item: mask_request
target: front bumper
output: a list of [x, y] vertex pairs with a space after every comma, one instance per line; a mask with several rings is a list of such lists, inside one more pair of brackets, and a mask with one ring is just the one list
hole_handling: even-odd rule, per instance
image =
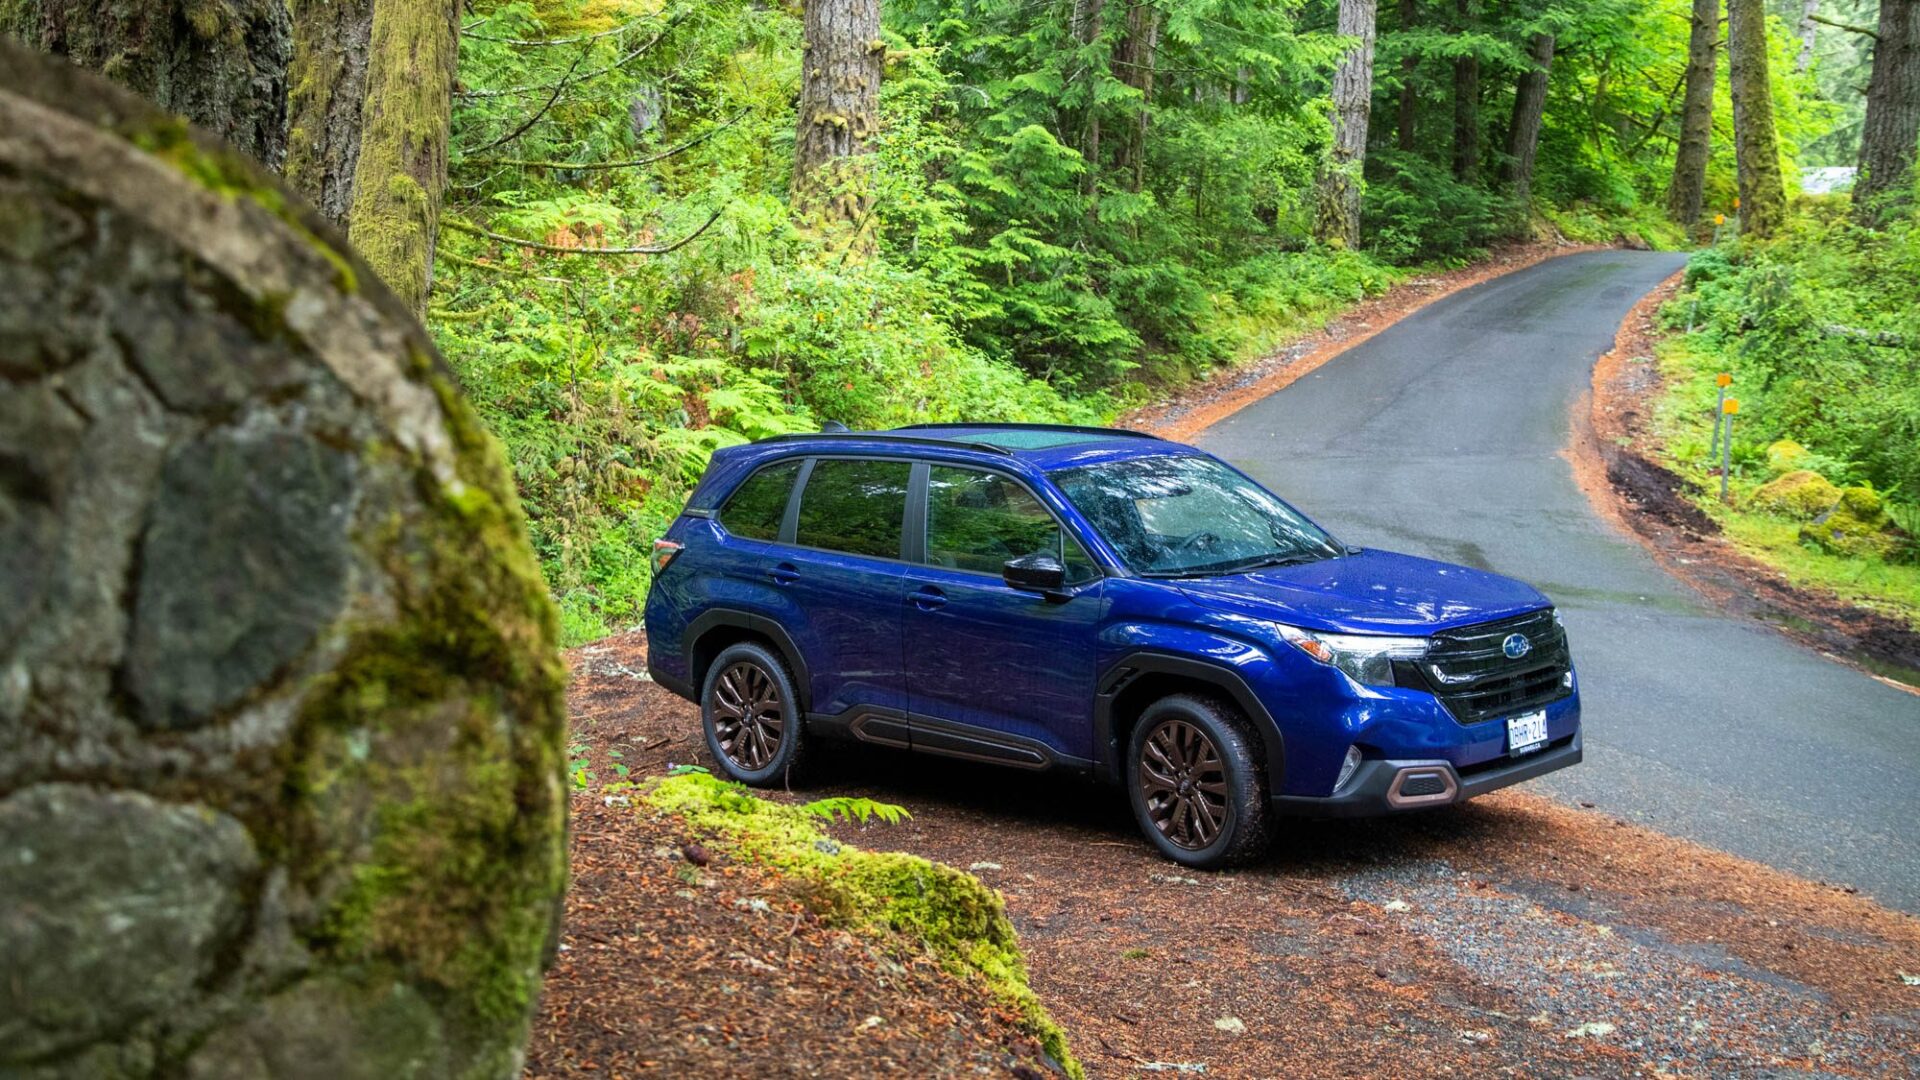
[[1367, 817], [1453, 804], [1579, 763], [1583, 759], [1582, 736], [1577, 730], [1573, 735], [1549, 744], [1546, 749], [1518, 758], [1501, 758], [1459, 770], [1447, 760], [1371, 760], [1363, 762], [1349, 782], [1336, 794], [1328, 797], [1276, 796], [1271, 802], [1279, 814], [1321, 817]]

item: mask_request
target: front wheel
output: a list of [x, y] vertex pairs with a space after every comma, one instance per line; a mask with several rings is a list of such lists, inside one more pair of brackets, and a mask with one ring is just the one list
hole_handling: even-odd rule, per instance
[[725, 648], [709, 667], [701, 697], [702, 722], [708, 750], [727, 777], [750, 785], [763, 786], [781, 781], [797, 770], [804, 753], [804, 734], [793, 682], [783, 661], [768, 648], [748, 641]]
[[1167, 858], [1193, 868], [1210, 869], [1241, 862], [1263, 851], [1270, 837], [1271, 813], [1259, 745], [1246, 720], [1236, 709], [1212, 698], [1177, 694], [1151, 704], [1134, 727], [1128, 748], [1128, 788], [1136, 818], [1144, 834]]

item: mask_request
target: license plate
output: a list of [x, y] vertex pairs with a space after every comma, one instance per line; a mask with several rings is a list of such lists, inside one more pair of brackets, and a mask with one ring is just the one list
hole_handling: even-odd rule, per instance
[[1507, 720], [1509, 751], [1510, 756], [1517, 756], [1540, 749], [1547, 740], [1546, 712], [1537, 711], [1512, 717]]

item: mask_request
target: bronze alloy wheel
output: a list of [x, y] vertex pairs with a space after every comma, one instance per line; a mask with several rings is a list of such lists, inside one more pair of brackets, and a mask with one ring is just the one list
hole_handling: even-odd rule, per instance
[[1186, 850], [1202, 850], [1213, 844], [1227, 826], [1231, 817], [1225, 761], [1213, 740], [1199, 727], [1185, 719], [1167, 718], [1151, 730], [1142, 744], [1137, 777], [1151, 822], [1167, 840]]
[[722, 673], [713, 688], [712, 717], [719, 747], [734, 764], [744, 771], [755, 772], [766, 767], [779, 751], [785, 730], [785, 712], [778, 685], [768, 673], [755, 663], [741, 661], [733, 664]]

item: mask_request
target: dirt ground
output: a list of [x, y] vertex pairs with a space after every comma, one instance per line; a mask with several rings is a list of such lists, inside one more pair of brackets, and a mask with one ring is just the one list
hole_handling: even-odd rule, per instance
[[[828, 743], [821, 773], [786, 799], [857, 793], [905, 805], [915, 816], [903, 825], [841, 828], [844, 841], [909, 851], [971, 870], [1003, 892], [1033, 969], [1033, 983], [1093, 1076], [1198, 1075], [1231, 1077], [1440, 1075], [1821, 1077], [1920, 1075], [1920, 920], [1885, 910], [1844, 888], [1806, 881], [1614, 820], [1602, 808], [1569, 809], [1521, 792], [1504, 792], [1461, 808], [1369, 822], [1293, 822], [1266, 861], [1230, 873], [1190, 874], [1158, 858], [1138, 836], [1120, 793], [1068, 780]], [[968, 989], [914, 966], [882, 988], [872, 980], [879, 960], [788, 913], [756, 917], [727, 898], [755, 895], [751, 871], [725, 867], [708, 890], [677, 881], [686, 871], [632, 810], [577, 798], [575, 873], [563, 960], [550, 979], [536, 1033], [530, 1075], [630, 1075], [648, 1061], [681, 1075], [1013, 1075], [1032, 1051]], [[696, 709], [644, 680], [644, 641], [634, 633], [575, 652], [574, 729], [600, 784], [612, 778], [616, 759], [641, 776], [703, 759]]]
[[1732, 613], [1762, 621], [1806, 645], [1862, 669], [1890, 685], [1919, 692], [1913, 684], [1920, 683], [1920, 633], [1900, 621], [1850, 603], [1822, 590], [1796, 587], [1775, 570], [1733, 547], [1708, 516], [1681, 494], [1688, 482], [1655, 462], [1660, 443], [1650, 430], [1651, 411], [1663, 385], [1654, 357], [1657, 311], [1681, 285], [1678, 273], [1636, 305], [1622, 325], [1613, 349], [1596, 364], [1592, 395], [1574, 406], [1574, 443], [1567, 453], [1579, 482], [1599, 511], [1644, 545], [1664, 568]]

